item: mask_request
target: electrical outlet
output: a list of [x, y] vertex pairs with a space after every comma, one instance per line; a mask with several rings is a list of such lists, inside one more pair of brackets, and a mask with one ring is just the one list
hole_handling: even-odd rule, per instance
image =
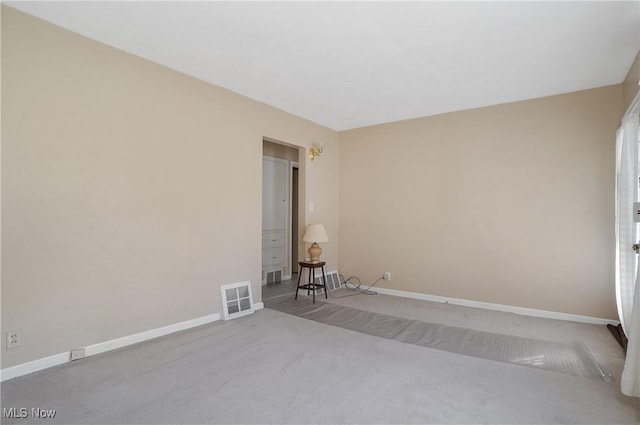
[[385, 272], [383, 276], [383, 279], [386, 280], [391, 280], [391, 272]]
[[15, 330], [13, 331], [8, 331], [6, 335], [6, 348], [9, 349], [17, 347], [21, 345], [21, 337], [19, 331]]

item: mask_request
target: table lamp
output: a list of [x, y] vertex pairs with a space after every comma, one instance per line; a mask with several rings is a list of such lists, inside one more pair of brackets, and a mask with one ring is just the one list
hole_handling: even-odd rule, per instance
[[302, 239], [305, 242], [312, 243], [311, 247], [308, 250], [311, 262], [315, 263], [319, 262], [319, 260], [322, 250], [318, 244], [318, 242], [328, 242], [329, 240], [326, 230], [322, 224], [310, 224], [307, 228]]

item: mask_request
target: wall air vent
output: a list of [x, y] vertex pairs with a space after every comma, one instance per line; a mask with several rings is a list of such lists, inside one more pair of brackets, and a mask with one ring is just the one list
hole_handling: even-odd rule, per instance
[[267, 284], [271, 284], [281, 282], [282, 278], [282, 270], [280, 269], [281, 270], [269, 271], [271, 272], [266, 272], [266, 282]]
[[[337, 271], [333, 271], [326, 274], [326, 282], [327, 290], [330, 291], [337, 289], [341, 287], [341, 282], [339, 274]], [[315, 283], [320, 285], [322, 282], [322, 277], [321, 275], [318, 277], [316, 272]], [[318, 289], [315, 295], [324, 293], [323, 289]]]
[[250, 281], [232, 284], [222, 285], [221, 288], [224, 318], [225, 321], [253, 313], [254, 309]]

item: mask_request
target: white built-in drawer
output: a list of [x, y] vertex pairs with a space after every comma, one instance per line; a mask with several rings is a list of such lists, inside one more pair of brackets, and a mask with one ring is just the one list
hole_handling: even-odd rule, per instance
[[262, 246], [263, 248], [278, 247], [284, 247], [285, 245], [284, 231], [276, 231], [274, 232], [269, 232], [263, 233], [263, 237]]
[[276, 247], [270, 248], [263, 249], [263, 267], [268, 267], [278, 265], [284, 265], [285, 261], [285, 252], [284, 247]]

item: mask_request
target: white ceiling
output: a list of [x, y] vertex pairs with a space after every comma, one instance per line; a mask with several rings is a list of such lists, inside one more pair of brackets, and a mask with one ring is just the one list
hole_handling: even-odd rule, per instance
[[94, 39], [337, 130], [342, 130], [382, 123], [616, 84], [623, 81], [640, 47], [640, 1], [619, 2], [195, 2], [4, 2], [13, 7]]

